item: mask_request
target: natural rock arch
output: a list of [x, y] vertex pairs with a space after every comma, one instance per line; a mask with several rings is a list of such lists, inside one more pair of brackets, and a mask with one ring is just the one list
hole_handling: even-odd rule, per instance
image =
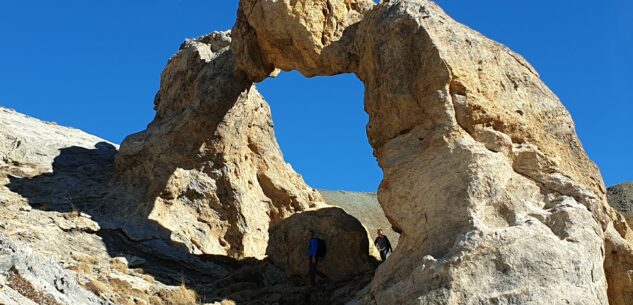
[[132, 201], [145, 200], [143, 213], [172, 231], [172, 238], [183, 243], [194, 253], [215, 253], [238, 257], [262, 255], [269, 227], [297, 212], [321, 205], [321, 199], [284, 163], [275, 141], [268, 109], [252, 84], [283, 70], [297, 70], [307, 76], [356, 73], [365, 85], [365, 110], [369, 113], [368, 136], [385, 176], [377, 195], [392, 225], [402, 233], [398, 248], [390, 260], [379, 268], [369, 290], [358, 301], [369, 304], [425, 303], [452, 304], [479, 304], [516, 303], [631, 304], [633, 287], [627, 275], [632, 269], [631, 231], [622, 218], [608, 206], [603, 182], [595, 165], [587, 158], [576, 135], [570, 115], [524, 58], [453, 20], [432, 2], [422, 0], [394, 1], [375, 6], [371, 0], [311, 0], [302, 1], [242, 0], [233, 34], [218, 33], [186, 43], [167, 68], [156, 101], [157, 117], [145, 132], [130, 137], [122, 144], [117, 163], [120, 180], [141, 181], [142, 189]]
[[399, 250], [377, 273], [366, 301], [382, 304], [411, 303], [473, 304], [488, 303], [546, 303], [608, 304], [631, 304], [631, 282], [623, 275], [631, 272], [631, 233], [623, 218], [608, 207], [603, 181], [597, 168], [587, 157], [576, 135], [570, 115], [529, 64], [517, 54], [456, 22], [430, 1], [392, 1], [373, 8], [373, 1], [288, 1], [242, 0], [233, 32], [232, 48], [236, 54], [238, 66], [254, 81], [260, 81], [278, 70], [297, 70], [308, 76], [355, 72], [366, 86], [365, 110], [371, 115], [367, 132], [385, 177], [379, 191], [379, 200], [392, 224], [402, 231]]

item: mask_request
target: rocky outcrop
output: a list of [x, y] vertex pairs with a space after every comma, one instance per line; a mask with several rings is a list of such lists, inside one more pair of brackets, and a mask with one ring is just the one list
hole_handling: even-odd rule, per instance
[[306, 279], [301, 276], [288, 278], [283, 271], [268, 261], [251, 259], [235, 260], [225, 256], [193, 255], [181, 244], [169, 241], [169, 237], [138, 240], [127, 234], [137, 232], [154, 232], [160, 228], [151, 219], [125, 218], [125, 201], [117, 202], [112, 198], [129, 199], [118, 194], [125, 191], [118, 181], [112, 182], [116, 147], [100, 139], [75, 130], [40, 121], [3, 108], [1, 145], [18, 141], [26, 148], [19, 154], [6, 154], [11, 150], [4, 149], [5, 155], [17, 156], [23, 160], [41, 159], [37, 162], [8, 162], [9, 166], [0, 167], [0, 285], [0, 304], [31, 304], [78, 305], [91, 304], [160, 305], [299, 304], [342, 304], [370, 282], [372, 269], [341, 282], [327, 283], [316, 288], [304, 285]]
[[[155, 99], [156, 117], [145, 131], [127, 137], [122, 144], [116, 162], [119, 184], [132, 187], [137, 196], [116, 201], [128, 201], [131, 218], [147, 218], [169, 231], [170, 239], [184, 245], [191, 253], [225, 255], [237, 258], [246, 257], [263, 257], [268, 241], [268, 228], [292, 214], [323, 203], [319, 193], [305, 185], [302, 178], [285, 162], [275, 139], [269, 106], [244, 74], [235, 69], [233, 54], [229, 48], [231, 40], [229, 32], [219, 32], [183, 43], [180, 51], [170, 60], [161, 78], [161, 88]], [[161, 235], [156, 232], [140, 231], [133, 227], [123, 225], [134, 238], [141, 239]], [[137, 223], [132, 219], [124, 223]]]
[[319, 270], [325, 273], [331, 280], [338, 281], [353, 279], [360, 274], [372, 272], [379, 257], [377, 250], [373, 244], [369, 242], [367, 229], [357, 219], [351, 216], [341, 209], [336, 207], [329, 207], [316, 210], [311, 210], [293, 215], [280, 224], [272, 227], [270, 233], [270, 241], [266, 254], [272, 262], [286, 272], [288, 276], [305, 276], [308, 272], [308, 244], [307, 233], [311, 230], [315, 232], [315, 236], [323, 240], [327, 246], [327, 254], [318, 264]]
[[348, 213], [360, 221], [368, 230], [371, 236], [375, 238], [378, 229], [383, 229], [384, 233], [388, 237], [394, 249], [398, 244], [399, 234], [393, 230], [378, 201], [375, 193], [350, 192], [346, 191], [335, 191], [319, 190], [324, 199], [327, 204], [343, 208]]
[[236, 57], [237, 66], [248, 74], [251, 80], [260, 81], [283, 70], [298, 70], [307, 76], [336, 74], [348, 69], [347, 65], [352, 59], [339, 56], [338, 52], [329, 52], [329, 46], [343, 37], [343, 32], [362, 18], [363, 14], [370, 10], [375, 3], [371, 0], [343, 0], [275, 1], [241, 0], [236, 25], [232, 31], [234, 39], [231, 47]]
[[60, 155], [60, 149], [72, 147], [91, 149], [98, 143], [105, 143], [113, 145], [102, 139], [77, 129], [60, 126], [54, 123], [41, 121], [27, 116], [10, 109], [0, 107], [0, 169], [5, 173], [11, 173], [22, 176], [33, 176], [54, 171], [52, 167], [54, 158]]
[[[365, 110], [369, 113], [368, 136], [384, 175], [377, 197], [393, 227], [402, 234], [396, 252], [377, 271], [369, 293], [358, 301], [371, 304], [477, 304], [520, 303], [631, 304], [631, 245], [631, 231], [622, 218], [609, 207], [603, 182], [597, 168], [587, 157], [576, 135], [571, 117], [555, 95], [545, 86], [534, 69], [519, 55], [451, 19], [434, 2], [419, 0], [386, 2], [366, 12], [361, 21], [354, 12], [324, 9], [329, 5], [347, 1], [300, 2], [294, 1], [241, 0], [232, 46], [240, 67], [254, 81], [260, 81], [278, 69], [299, 71], [305, 75], [328, 75], [346, 72], [356, 73], [365, 85]], [[323, 33], [323, 20], [351, 20], [337, 38], [318, 41], [297, 37], [314, 37]]]
[[66, 305], [80, 304], [93, 305], [100, 305], [113, 304], [99, 298], [78, 284], [74, 276], [65, 271], [55, 263], [37, 253], [27, 246], [18, 245], [0, 236], [0, 302], [4, 304], [22, 304], [26, 305], [37, 304]]
[[117, 214], [118, 203], [105, 200], [111, 192], [118, 192], [116, 188], [110, 189], [116, 145], [78, 130], [40, 121], [8, 109], [0, 108], [0, 153], [2, 157], [0, 175], [0, 304], [52, 304], [56, 305], [107, 304], [175, 305], [170, 300], [176, 294], [195, 296], [195, 290], [180, 287], [181, 283], [212, 282], [227, 276], [228, 271], [212, 262], [204, 262], [198, 258], [181, 254], [175, 248], [153, 247], [158, 242], [148, 240], [146, 244], [130, 241], [122, 232], [102, 228], [111, 225], [109, 217]]
[[633, 226], [633, 183], [623, 183], [608, 188], [608, 199], [611, 206], [624, 216], [629, 226]]

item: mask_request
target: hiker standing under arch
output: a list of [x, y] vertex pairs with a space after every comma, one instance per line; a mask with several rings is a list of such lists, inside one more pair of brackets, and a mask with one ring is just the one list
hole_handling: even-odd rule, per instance
[[309, 271], [310, 281], [311, 285], [315, 285], [315, 279], [317, 275], [324, 280], [329, 281], [329, 278], [322, 272], [317, 269], [318, 262], [325, 256], [326, 249], [324, 241], [316, 237], [314, 231], [310, 230], [307, 235], [309, 242], [308, 257], [309, 255]]
[[376, 238], [374, 243], [378, 250], [379, 250], [381, 258], [381, 261], [385, 261], [389, 252], [392, 252], [392, 247], [388, 239], [384, 234], [382, 229], [378, 229], [377, 232], [378, 237]]

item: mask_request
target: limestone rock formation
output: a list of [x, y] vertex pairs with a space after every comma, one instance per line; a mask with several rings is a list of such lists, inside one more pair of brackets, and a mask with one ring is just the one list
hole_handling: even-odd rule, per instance
[[74, 276], [63, 270], [55, 263], [35, 252], [27, 246], [19, 246], [0, 235], [0, 303], [5, 304], [21, 304], [25, 305], [38, 304], [73, 305], [73, 304], [100, 305], [112, 304], [99, 298], [78, 284]]
[[69, 148], [76, 149], [93, 149], [96, 143], [101, 143], [105, 146], [109, 145], [115, 147], [110, 143], [97, 137], [76, 129], [59, 126], [54, 123], [44, 122], [16, 112], [11, 109], [0, 107], [0, 170], [5, 174], [11, 174], [22, 177], [31, 177], [45, 173], [53, 172], [53, 160], [61, 154], [61, 149]]
[[[346, 58], [338, 58], [338, 54], [334, 53], [330, 54], [327, 50], [330, 44], [341, 39], [344, 30], [359, 21], [362, 17], [375, 3], [371, 0], [313, 0], [297, 1], [289, 0], [275, 1], [241, 0], [238, 12], [238, 19], [236, 25], [233, 29], [234, 39], [231, 47], [237, 58], [237, 66], [246, 72], [252, 80], [259, 81], [278, 72], [277, 69], [288, 70], [297, 69], [297, 65], [301, 66], [300, 71], [306, 75], [312, 75], [335, 74], [331, 65], [324, 65], [323, 61], [331, 62], [340, 60], [344, 65], [350, 61]], [[347, 68], [341, 66], [337, 72], [341, 72]]]
[[183, 292], [191, 294], [192, 290], [180, 289], [181, 281], [210, 282], [226, 277], [229, 271], [210, 262], [206, 263], [194, 257], [178, 256], [176, 249], [166, 249], [170, 256], [146, 245], [129, 241], [123, 233], [101, 228], [108, 225], [101, 210], [116, 209], [116, 202], [108, 202], [102, 207], [102, 199], [118, 189], [108, 190], [117, 146], [78, 130], [40, 121], [8, 109], [0, 108], [0, 228], [0, 304], [60, 304], [64, 305], [97, 304], [116, 304], [175, 305], [168, 298]]
[[348, 213], [360, 221], [368, 230], [371, 236], [375, 238], [377, 229], [383, 229], [390, 241], [394, 249], [398, 245], [399, 234], [393, 230], [378, 201], [375, 193], [367, 193], [340, 191], [335, 191], [319, 190], [324, 199], [327, 204], [343, 208]]
[[[12, 160], [40, 160], [36, 163], [6, 161], [0, 169], [0, 304], [52, 304], [73, 305], [96, 304], [154, 305], [309, 304], [342, 304], [370, 282], [372, 270], [342, 282], [331, 283], [315, 288], [303, 285], [303, 279], [289, 279], [284, 272], [266, 260], [236, 260], [223, 256], [193, 255], [178, 245], [159, 238], [139, 240], [129, 236], [128, 232], [155, 231], [155, 223], [139, 217], [124, 230], [115, 224], [125, 224], [126, 219], [120, 215], [126, 202], [112, 201], [113, 195], [124, 191], [118, 181], [112, 183], [116, 147], [99, 138], [91, 136], [73, 129], [42, 122], [10, 110], [3, 109], [1, 142], [3, 156], [11, 156]], [[14, 142], [19, 142], [22, 149], [20, 154], [10, 153]]]
[[324, 240], [327, 246], [327, 253], [324, 259], [319, 262], [319, 270], [323, 272], [332, 280], [339, 281], [352, 279], [360, 274], [371, 272], [379, 257], [377, 250], [373, 244], [369, 242], [367, 229], [356, 219], [338, 207], [330, 207], [313, 210], [309, 210], [293, 215], [280, 224], [272, 227], [270, 233], [270, 241], [266, 254], [274, 264], [282, 269], [290, 276], [305, 276], [308, 271], [308, 241], [306, 235], [309, 230], [313, 230], [316, 236]]
[[[171, 58], [161, 78], [161, 88], [155, 99], [156, 117], [145, 131], [127, 137], [122, 144], [116, 162], [120, 185], [134, 185], [135, 190], [141, 190], [136, 197], [126, 199], [134, 210], [130, 214], [150, 219], [169, 231], [171, 240], [181, 243], [192, 253], [226, 255], [233, 257], [263, 257], [268, 240], [268, 228], [294, 213], [323, 203], [319, 193], [305, 185], [302, 178], [285, 162], [275, 139], [269, 106], [244, 74], [235, 69], [233, 54], [229, 48], [231, 40], [229, 32], [218, 32], [185, 42], [178, 53]], [[129, 233], [140, 239], [159, 235], [155, 232], [142, 232], [130, 227]]]
[[627, 222], [629, 226], [633, 226], [633, 183], [623, 183], [608, 188], [608, 198], [610, 205], [625, 217]]
[[[576, 135], [571, 117], [555, 95], [545, 86], [534, 69], [520, 55], [453, 20], [431, 1], [407, 0], [385, 2], [365, 13], [361, 21], [350, 23], [339, 38], [321, 43], [295, 37], [320, 35], [322, 27], [310, 16], [323, 14], [333, 20], [350, 20], [348, 11], [322, 10], [302, 5], [312, 1], [242, 0], [233, 32], [233, 48], [240, 68], [254, 81], [260, 81], [277, 69], [295, 69], [308, 76], [353, 72], [365, 83], [365, 110], [369, 113], [368, 137], [385, 176], [377, 195], [387, 217], [397, 231], [402, 232], [398, 247], [391, 259], [379, 268], [368, 292], [359, 302], [371, 304], [632, 304], [631, 232], [624, 219], [609, 207], [603, 181], [597, 168], [587, 157]], [[287, 22], [282, 28], [277, 25], [280, 19]]]

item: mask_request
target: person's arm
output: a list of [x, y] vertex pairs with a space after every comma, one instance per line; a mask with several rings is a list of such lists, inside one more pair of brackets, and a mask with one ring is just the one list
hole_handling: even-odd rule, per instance
[[386, 246], [387, 252], [391, 252], [392, 251], [392, 247], [389, 240], [385, 235], [384, 237], [386, 242]]

